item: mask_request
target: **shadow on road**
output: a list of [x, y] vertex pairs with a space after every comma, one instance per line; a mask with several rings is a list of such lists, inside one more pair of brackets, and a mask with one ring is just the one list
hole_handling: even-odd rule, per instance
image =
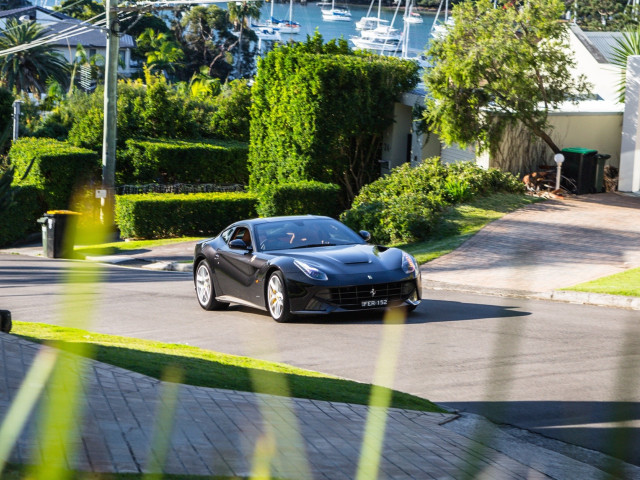
[[640, 402], [555, 401], [465, 402], [454, 401], [450, 402], [439, 402], [439, 404], [451, 409], [481, 415], [498, 424], [516, 425], [521, 428], [538, 433], [550, 438], [602, 452], [629, 463], [640, 466], [640, 451], [637, 447], [640, 443]]

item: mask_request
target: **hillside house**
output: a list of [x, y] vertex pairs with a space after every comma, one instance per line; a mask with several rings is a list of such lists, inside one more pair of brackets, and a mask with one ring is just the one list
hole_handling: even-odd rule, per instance
[[[627, 114], [625, 114], [625, 105], [618, 102], [616, 87], [620, 77], [620, 70], [612, 64], [613, 47], [621, 33], [609, 32], [584, 32], [576, 25], [570, 25], [569, 30], [569, 45], [574, 55], [576, 63], [575, 73], [585, 75], [593, 87], [591, 97], [576, 104], [567, 101], [556, 111], [550, 113], [549, 119], [553, 127], [552, 137], [560, 148], [577, 147], [592, 149], [611, 156], [607, 163], [620, 169], [619, 189], [623, 191], [640, 191], [640, 145], [636, 145], [639, 106], [636, 95], [636, 103], [633, 107], [628, 104], [635, 97], [627, 95]], [[443, 145], [436, 134], [421, 135], [415, 132], [412, 116], [414, 107], [422, 105], [426, 91], [418, 89], [404, 95], [401, 102], [396, 103], [394, 112], [396, 123], [385, 135], [382, 157], [383, 173], [407, 161], [416, 164], [429, 157], [440, 156], [444, 162], [475, 161], [485, 167], [493, 167], [523, 173], [534, 170], [538, 164], [553, 164], [553, 153], [541, 142], [523, 141], [524, 136], [512, 131], [507, 135], [497, 154], [491, 157], [487, 154], [477, 155], [474, 146], [467, 149]], [[628, 125], [627, 147], [623, 140], [623, 117]]]
[[[4, 29], [8, 18], [16, 18], [22, 21], [34, 21], [46, 29], [48, 33], [57, 37], [51, 44], [55, 50], [59, 51], [70, 64], [75, 57], [78, 44], [82, 45], [89, 57], [97, 54], [106, 59], [106, 29], [94, 26], [59, 12], [38, 6], [29, 6], [10, 10], [0, 11], [0, 28]], [[120, 57], [119, 74], [127, 76], [138, 70], [138, 65], [131, 60], [131, 52], [135, 45], [133, 37], [125, 34], [120, 39], [120, 48], [119, 53]], [[73, 36], [69, 36], [70, 32], [74, 32]]]

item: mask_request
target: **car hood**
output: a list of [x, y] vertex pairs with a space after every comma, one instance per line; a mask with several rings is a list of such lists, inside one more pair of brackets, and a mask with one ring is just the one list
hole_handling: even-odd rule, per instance
[[365, 244], [348, 245], [319, 247], [290, 250], [284, 250], [277, 252], [279, 256], [297, 259], [317, 265], [325, 269], [329, 273], [349, 273], [395, 269], [400, 269], [402, 264], [402, 250]]

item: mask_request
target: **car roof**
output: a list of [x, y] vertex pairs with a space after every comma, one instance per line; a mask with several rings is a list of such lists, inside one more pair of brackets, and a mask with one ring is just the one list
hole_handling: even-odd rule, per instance
[[293, 216], [281, 216], [273, 217], [257, 218], [239, 221], [234, 223], [234, 225], [241, 224], [258, 225], [256, 224], [270, 223], [284, 221], [306, 220], [313, 219], [328, 219], [333, 220], [331, 217], [314, 215], [297, 215]]

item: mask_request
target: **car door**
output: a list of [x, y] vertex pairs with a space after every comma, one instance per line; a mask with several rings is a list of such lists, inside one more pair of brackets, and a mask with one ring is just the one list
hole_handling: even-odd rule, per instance
[[[256, 281], [258, 271], [264, 263], [255, 254], [250, 227], [246, 225], [241, 225], [236, 227], [225, 246], [218, 251], [217, 257], [216, 275], [223, 295], [229, 296], [255, 304], [263, 305], [261, 292], [257, 292]], [[249, 249], [232, 248], [230, 244], [235, 240], [243, 240]]]

